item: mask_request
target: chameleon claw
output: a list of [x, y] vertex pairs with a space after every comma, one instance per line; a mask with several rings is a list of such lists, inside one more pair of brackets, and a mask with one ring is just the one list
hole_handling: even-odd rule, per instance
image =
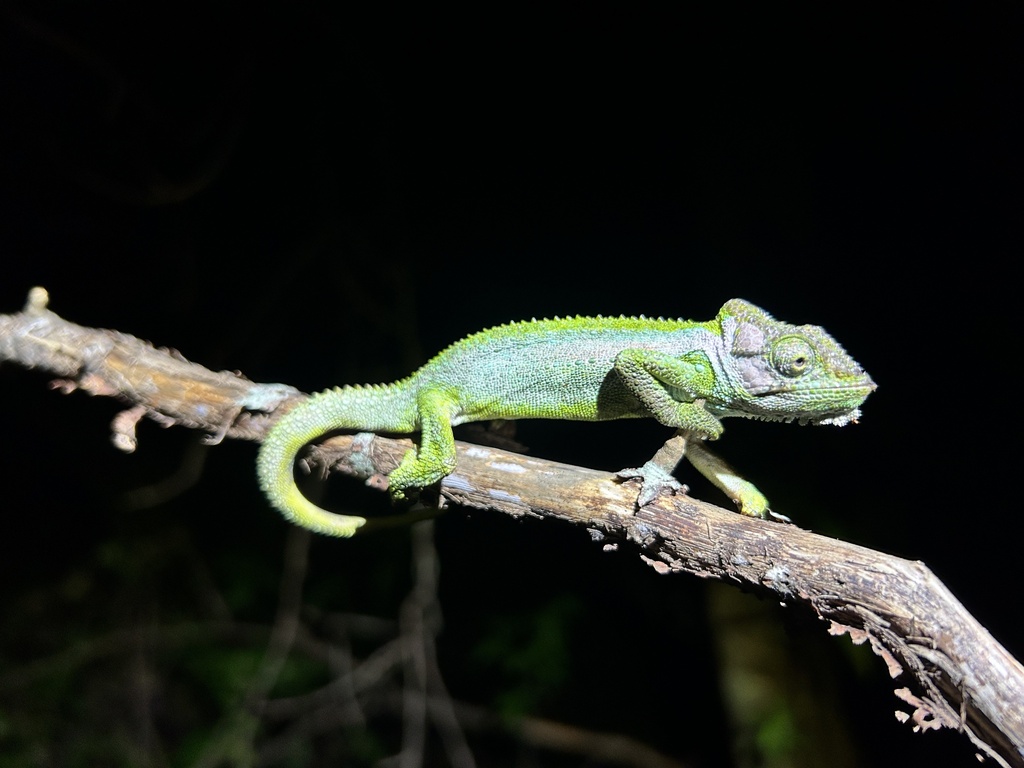
[[642, 467], [622, 469], [616, 473], [616, 477], [623, 481], [639, 479], [641, 483], [641, 487], [637, 497], [636, 504], [637, 509], [641, 509], [653, 502], [659, 496], [663, 494], [669, 495], [684, 494], [688, 492], [688, 487], [675, 479], [669, 471], [654, 461], [648, 461]]
[[762, 515], [763, 519], [770, 520], [785, 524], [792, 524], [792, 520], [790, 517], [773, 512], [771, 509], [766, 509]]

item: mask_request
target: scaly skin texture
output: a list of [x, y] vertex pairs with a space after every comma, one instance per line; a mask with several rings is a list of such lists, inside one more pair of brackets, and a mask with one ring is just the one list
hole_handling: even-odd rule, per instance
[[[284, 415], [269, 432], [259, 453], [258, 472], [261, 487], [272, 504], [290, 521], [324, 535], [351, 536], [368, 522], [365, 518], [331, 513], [312, 504], [298, 491], [293, 478], [293, 460], [305, 444], [337, 429], [421, 434], [419, 449], [410, 450], [389, 477], [391, 497], [400, 501], [411, 491], [434, 484], [454, 470], [456, 460], [452, 426], [467, 422], [497, 419], [539, 418], [589, 421], [647, 417], [686, 433], [691, 442], [720, 437], [725, 416], [841, 426], [859, 418], [859, 407], [875, 386], [867, 374], [821, 327], [784, 324], [744, 300], [732, 299], [709, 321], [582, 317], [512, 323], [476, 333], [448, 347], [406, 379], [387, 385], [340, 387], [316, 394]], [[763, 495], [700, 445], [694, 445], [693, 465], [735, 500], [744, 514], [765, 517], [769, 508]], [[646, 470], [635, 471], [646, 480]]]

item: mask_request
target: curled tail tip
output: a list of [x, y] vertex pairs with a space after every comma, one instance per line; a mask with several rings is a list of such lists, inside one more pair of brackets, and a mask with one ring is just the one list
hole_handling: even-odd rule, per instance
[[261, 447], [257, 462], [257, 475], [260, 487], [271, 504], [289, 522], [319, 534], [343, 538], [349, 538], [356, 534], [368, 521], [362, 517], [336, 514], [320, 508], [304, 497], [295, 483], [293, 466], [295, 452], [286, 444], [274, 440], [273, 432]]
[[282, 510], [286, 518], [292, 523], [318, 534], [328, 536], [340, 538], [352, 538], [368, 522], [366, 518], [361, 517], [336, 514], [321, 509], [310, 504], [300, 516]]
[[330, 519], [309, 520], [305, 521], [292, 518], [291, 522], [318, 534], [340, 538], [350, 538], [357, 534], [367, 522], [366, 518], [351, 516], [338, 515], [321, 510], [325, 516], [329, 515]]
[[321, 508], [309, 501], [296, 486], [291, 477], [287, 483], [271, 483], [264, 489], [272, 505], [290, 522], [318, 534], [349, 539], [354, 535], [367, 523], [367, 519], [362, 517], [337, 514]]

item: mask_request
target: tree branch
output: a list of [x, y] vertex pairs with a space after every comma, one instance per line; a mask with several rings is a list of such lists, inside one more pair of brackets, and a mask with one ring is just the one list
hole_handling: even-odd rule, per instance
[[[1024, 766], [1024, 668], [976, 621], [924, 564], [899, 558], [785, 525], [752, 519], [685, 496], [663, 497], [635, 512], [636, 487], [608, 472], [561, 464], [471, 444], [458, 443], [458, 468], [439, 485], [446, 503], [522, 516], [559, 519], [585, 528], [608, 549], [629, 542], [657, 572], [683, 572], [733, 582], [786, 603], [804, 605], [828, 623], [830, 634], [847, 634], [858, 644], [866, 642], [886, 663], [907, 711], [896, 714], [919, 730], [951, 728], [965, 733], [982, 755], [1003, 766]], [[127, 407], [113, 422], [114, 444], [127, 452], [135, 449], [135, 424], [143, 417], [206, 431], [214, 443], [225, 437], [260, 440], [276, 416], [305, 396], [287, 385], [253, 383], [234, 373], [215, 373], [129, 335], [70, 324], [48, 310], [46, 291], [36, 287], [22, 313], [0, 316], [0, 358], [60, 376], [55, 386], [66, 393], [80, 388], [91, 394], [118, 397]], [[379, 487], [412, 442], [356, 434], [330, 439], [312, 449], [310, 460], [322, 467], [360, 477]]]

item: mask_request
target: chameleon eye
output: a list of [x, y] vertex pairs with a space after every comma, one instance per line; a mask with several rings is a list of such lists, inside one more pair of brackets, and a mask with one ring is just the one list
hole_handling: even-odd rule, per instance
[[771, 360], [773, 367], [783, 375], [791, 378], [801, 376], [812, 368], [816, 362], [816, 353], [814, 348], [805, 338], [798, 336], [785, 336], [776, 341], [771, 350]]

